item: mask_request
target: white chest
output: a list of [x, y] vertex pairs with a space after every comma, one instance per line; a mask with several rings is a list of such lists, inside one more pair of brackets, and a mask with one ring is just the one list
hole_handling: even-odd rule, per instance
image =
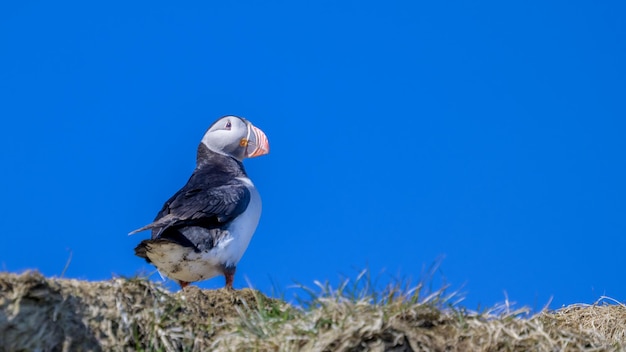
[[215, 255], [223, 262], [229, 264], [236, 264], [242, 257], [257, 227], [260, 217], [262, 208], [262, 204], [260, 196], [250, 179], [246, 178], [237, 178], [245, 184], [250, 193], [250, 201], [245, 211], [233, 221], [229, 227], [230, 236], [219, 242], [214, 251]]

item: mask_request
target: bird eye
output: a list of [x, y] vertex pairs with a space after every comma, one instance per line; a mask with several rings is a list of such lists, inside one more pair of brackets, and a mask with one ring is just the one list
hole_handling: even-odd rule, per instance
[[228, 121], [225, 126], [226, 129], [229, 130], [231, 129], [231, 125], [232, 126], [230, 121]]

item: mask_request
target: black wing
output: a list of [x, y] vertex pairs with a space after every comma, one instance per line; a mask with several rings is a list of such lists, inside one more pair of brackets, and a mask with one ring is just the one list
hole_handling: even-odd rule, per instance
[[154, 230], [151, 238], [155, 238], [166, 229], [173, 226], [189, 226], [218, 227], [240, 215], [247, 207], [250, 200], [250, 193], [245, 184], [241, 181], [235, 178], [218, 175], [210, 175], [200, 172], [193, 174], [186, 185], [167, 201], [152, 223], [130, 233], [132, 234], [150, 229]]

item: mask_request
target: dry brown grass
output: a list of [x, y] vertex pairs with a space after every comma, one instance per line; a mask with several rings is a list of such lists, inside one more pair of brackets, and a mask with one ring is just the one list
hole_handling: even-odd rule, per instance
[[320, 285], [304, 308], [291, 306], [282, 301], [268, 298], [256, 291], [245, 289], [239, 291], [187, 289], [182, 292], [170, 293], [159, 285], [144, 279], [115, 279], [99, 282], [46, 278], [34, 271], [19, 275], [0, 272], [0, 351], [241, 351], [546, 351], [626, 351], [626, 306], [606, 299], [592, 305], [576, 305], [532, 315], [524, 309], [513, 310], [506, 306], [479, 313], [467, 311], [453, 302], [454, 295], [446, 296], [443, 290], [426, 295], [421, 287], [410, 290], [391, 289], [378, 293], [364, 291], [348, 292], [345, 284], [334, 290], [327, 285]]

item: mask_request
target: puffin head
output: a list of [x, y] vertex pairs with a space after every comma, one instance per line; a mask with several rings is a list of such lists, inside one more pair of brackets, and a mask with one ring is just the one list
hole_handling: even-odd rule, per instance
[[245, 158], [252, 158], [270, 153], [268, 140], [264, 132], [254, 126], [247, 120], [243, 118], [235, 116], [224, 116], [213, 123], [206, 132], [201, 142], [210, 150], [217, 153], [229, 156], [241, 161]]

